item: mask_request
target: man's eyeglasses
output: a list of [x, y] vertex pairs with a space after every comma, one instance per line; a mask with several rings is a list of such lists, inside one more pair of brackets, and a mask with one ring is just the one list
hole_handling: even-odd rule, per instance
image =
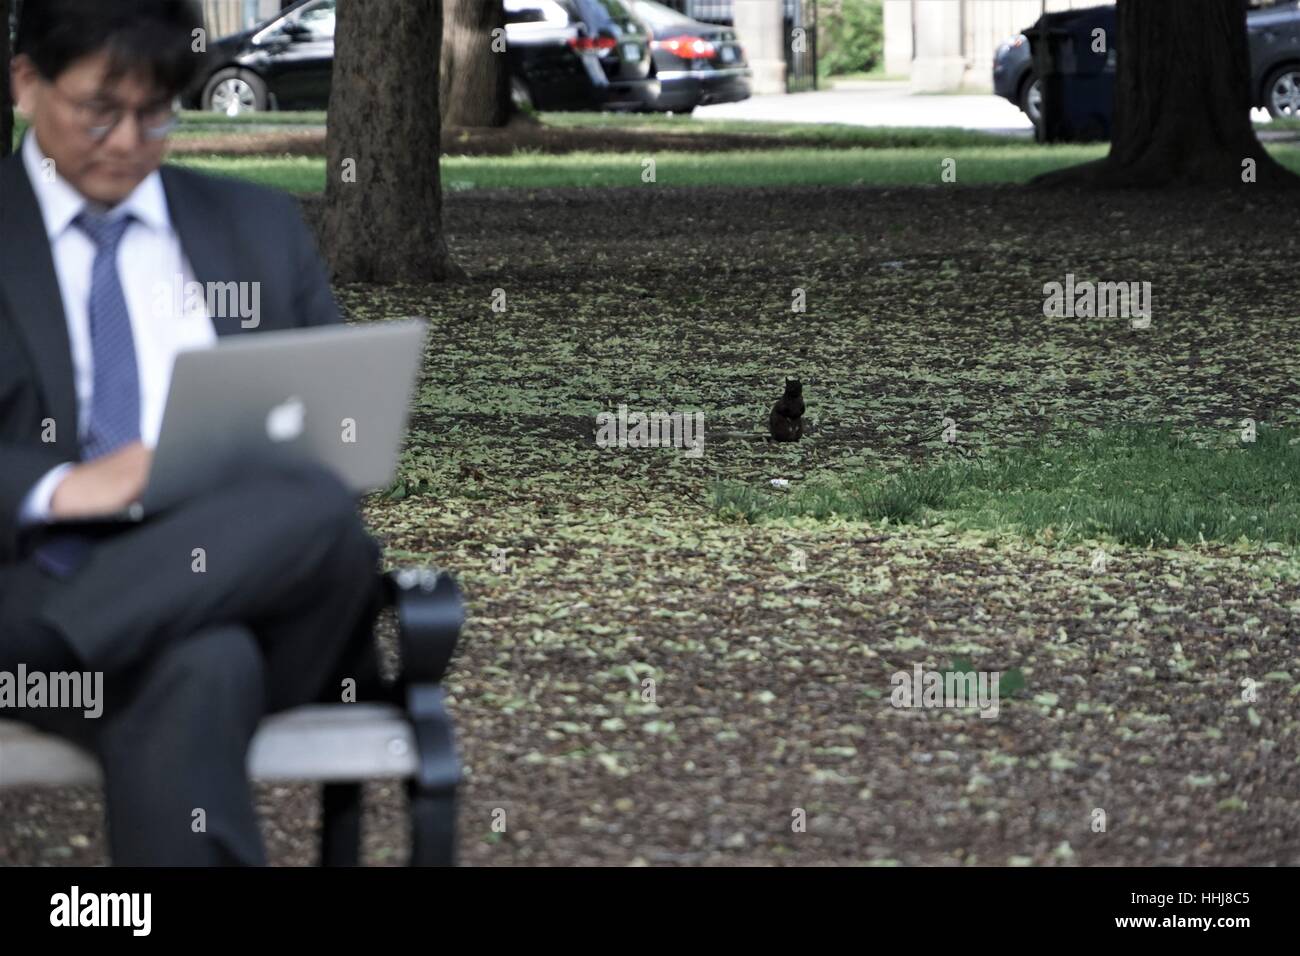
[[178, 124], [175, 100], [155, 104], [132, 111], [117, 105], [94, 100], [81, 101], [71, 98], [51, 82], [47, 84], [58, 96], [75, 109], [82, 119], [85, 131], [89, 138], [97, 142], [104, 141], [120, 123], [127, 112], [134, 112], [138, 127], [145, 140], [156, 141], [164, 139], [174, 131]]

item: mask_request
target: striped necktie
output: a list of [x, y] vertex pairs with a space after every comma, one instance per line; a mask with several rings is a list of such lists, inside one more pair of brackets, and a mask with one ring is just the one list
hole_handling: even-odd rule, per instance
[[[117, 265], [119, 246], [133, 219], [129, 214], [112, 219], [85, 210], [73, 222], [96, 246], [88, 308], [93, 369], [93, 390], [88, 428], [81, 446], [82, 462], [94, 461], [140, 439], [140, 386], [133, 331]], [[94, 538], [74, 532], [59, 532], [47, 537], [34, 553], [40, 564], [61, 577], [76, 572], [88, 557]]]

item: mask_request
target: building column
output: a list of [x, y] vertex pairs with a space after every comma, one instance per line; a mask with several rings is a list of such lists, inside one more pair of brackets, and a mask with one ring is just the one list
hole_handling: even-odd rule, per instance
[[960, 89], [966, 68], [966, 61], [962, 53], [962, 11], [966, 0], [914, 0], [915, 52], [911, 73], [911, 92], [940, 92]]
[[901, 77], [910, 75], [914, 52], [913, 45], [912, 0], [884, 0], [883, 8], [884, 56], [884, 69], [887, 75]]
[[781, 0], [734, 0], [733, 23], [737, 34], [745, 50], [752, 73], [752, 92], [756, 95], [784, 94], [786, 90], [785, 44], [783, 6]]

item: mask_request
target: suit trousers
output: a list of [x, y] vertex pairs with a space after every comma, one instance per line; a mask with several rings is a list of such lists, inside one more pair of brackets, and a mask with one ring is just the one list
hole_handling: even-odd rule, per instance
[[247, 747], [263, 716], [307, 703], [342, 701], [345, 681], [354, 679], [360, 699], [382, 694], [372, 625], [383, 605], [379, 547], [364, 529], [353, 494], [328, 470], [308, 465], [261, 465], [218, 489], [146, 520], [98, 535], [85, 565], [62, 579], [27, 557], [0, 574], [0, 670], [87, 671], [103, 673], [103, 713], [94, 719], [77, 710], [33, 709], [0, 710], [0, 717], [20, 719], [91, 749], [103, 764], [109, 852], [117, 865], [263, 865], [266, 861], [246, 769]]

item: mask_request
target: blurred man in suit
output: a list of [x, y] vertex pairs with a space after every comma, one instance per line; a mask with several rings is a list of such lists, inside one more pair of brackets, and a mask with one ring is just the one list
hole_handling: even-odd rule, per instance
[[[245, 767], [247, 745], [264, 714], [310, 702], [340, 699], [344, 680], [356, 680], [365, 693], [379, 686], [371, 624], [382, 605], [378, 547], [363, 528], [353, 495], [324, 468], [263, 466], [139, 524], [93, 522], [136, 501], [146, 482], [177, 351], [212, 346], [220, 337], [340, 322], [324, 267], [294, 200], [281, 194], [162, 165], [176, 98], [197, 76], [200, 14], [191, 0], [25, 0], [21, 13], [12, 72], [14, 103], [31, 126], [16, 154], [0, 164], [0, 671], [102, 672], [106, 702], [98, 720], [70, 710], [1, 710], [94, 750], [104, 767], [110, 852], [116, 864], [263, 864], [265, 860]], [[259, 315], [212, 315], [207, 307], [178, 311], [160, 290], [191, 282], [253, 284], [260, 294]], [[57, 526], [68, 519], [92, 519], [93, 523]]]

